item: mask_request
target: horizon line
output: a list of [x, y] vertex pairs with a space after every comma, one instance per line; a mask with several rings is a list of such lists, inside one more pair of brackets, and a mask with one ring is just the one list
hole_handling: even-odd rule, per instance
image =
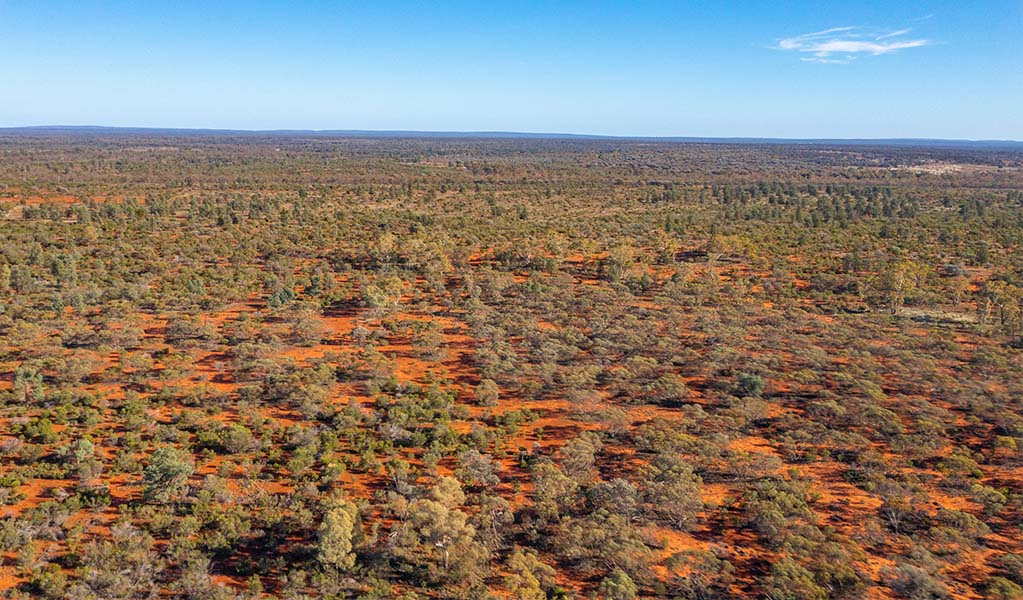
[[925, 137], [782, 137], [726, 136], [646, 135], [627, 135], [563, 132], [534, 132], [499, 130], [342, 129], [301, 129], [287, 128], [259, 129], [200, 127], [119, 126], [96, 125], [33, 125], [0, 127], [0, 135], [42, 133], [109, 133], [113, 134], [152, 133], [203, 135], [239, 135], [351, 137], [377, 137], [509, 139], [574, 139], [600, 141], [645, 141], [707, 143], [788, 143], [806, 144], [821, 143], [844, 144], [939, 144], [944, 143], [974, 145], [1023, 145], [1023, 140], [989, 138], [985, 139]]

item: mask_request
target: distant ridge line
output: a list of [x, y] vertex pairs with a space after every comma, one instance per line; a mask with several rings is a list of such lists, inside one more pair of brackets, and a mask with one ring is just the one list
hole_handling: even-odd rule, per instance
[[546, 133], [489, 131], [357, 130], [312, 130], [290, 129], [258, 130], [231, 129], [135, 127], [45, 125], [41, 126], [0, 127], [0, 136], [65, 135], [128, 136], [159, 135], [172, 137], [296, 137], [337, 138], [497, 139], [576, 140], [650, 142], [672, 143], [801, 145], [896, 146], [914, 146], [1023, 149], [1023, 141], [1011, 140], [979, 140], [924, 138], [778, 138], [732, 137], [646, 136], [627, 136], [569, 133]]

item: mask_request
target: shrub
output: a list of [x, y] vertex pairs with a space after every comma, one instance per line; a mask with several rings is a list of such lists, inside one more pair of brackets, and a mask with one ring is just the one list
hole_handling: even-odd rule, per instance
[[620, 569], [615, 569], [601, 581], [598, 590], [601, 595], [608, 600], [634, 600], [638, 595], [638, 588], [629, 575]]
[[763, 391], [765, 385], [763, 380], [759, 375], [744, 373], [740, 373], [738, 376], [735, 390], [737, 395], [741, 397], [744, 396], [759, 397]]
[[354, 542], [358, 525], [358, 511], [356, 505], [349, 503], [344, 503], [327, 511], [317, 531], [317, 558], [321, 564], [344, 571], [351, 570], [355, 564]]
[[142, 480], [144, 501], [152, 503], [165, 503], [176, 496], [194, 471], [194, 467], [188, 458], [180, 451], [172, 447], [164, 446], [156, 450], [150, 457], [149, 464], [144, 470]]

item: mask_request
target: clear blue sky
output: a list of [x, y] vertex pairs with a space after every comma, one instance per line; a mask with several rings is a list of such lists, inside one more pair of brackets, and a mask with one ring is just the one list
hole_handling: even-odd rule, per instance
[[918, 137], [1023, 139], [1023, 0], [847, 1], [772, 0], [629, 2], [462, 2], [314, 1], [286, 3], [224, 0], [196, 2], [0, 0], [0, 126], [53, 124], [264, 129], [342, 129], [485, 130], [650, 135], [800, 137]]

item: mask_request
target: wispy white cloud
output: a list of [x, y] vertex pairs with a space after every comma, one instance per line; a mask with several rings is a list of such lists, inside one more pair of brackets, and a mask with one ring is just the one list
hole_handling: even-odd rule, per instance
[[913, 29], [907, 28], [894, 31], [880, 35], [875, 39], [882, 40], [896, 37], [904, 35], [910, 33]]
[[838, 27], [778, 40], [774, 47], [780, 50], [793, 51], [812, 55], [800, 59], [806, 62], [837, 64], [845, 64], [864, 54], [878, 56], [906, 49], [926, 46], [932, 44], [930, 40], [909, 36], [913, 29], [879, 30], [853, 26]]

